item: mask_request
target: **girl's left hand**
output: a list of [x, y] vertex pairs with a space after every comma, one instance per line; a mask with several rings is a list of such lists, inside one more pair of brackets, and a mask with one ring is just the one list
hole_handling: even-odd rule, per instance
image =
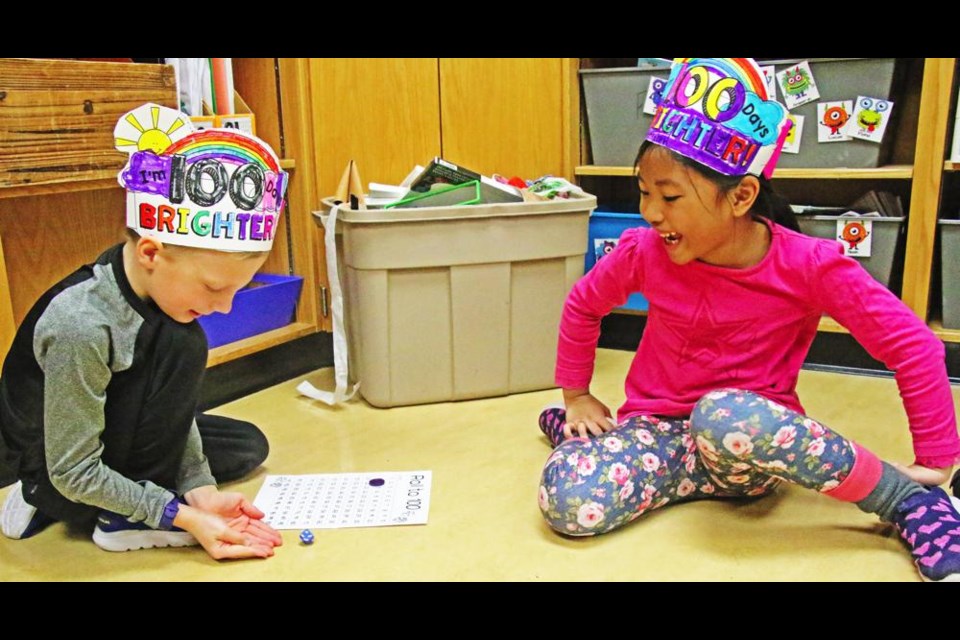
[[953, 466], [942, 468], [931, 468], [915, 464], [907, 466], [892, 461], [890, 464], [909, 478], [921, 484], [929, 486], [939, 486], [945, 484], [951, 479], [954, 468]]

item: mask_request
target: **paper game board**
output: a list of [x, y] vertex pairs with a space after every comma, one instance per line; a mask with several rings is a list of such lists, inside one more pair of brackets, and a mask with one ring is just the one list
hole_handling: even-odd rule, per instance
[[267, 475], [253, 503], [266, 514], [264, 520], [276, 529], [333, 528], [368, 527], [427, 524], [432, 476], [432, 471], [406, 471], [402, 472], [379, 472], [291, 475]]

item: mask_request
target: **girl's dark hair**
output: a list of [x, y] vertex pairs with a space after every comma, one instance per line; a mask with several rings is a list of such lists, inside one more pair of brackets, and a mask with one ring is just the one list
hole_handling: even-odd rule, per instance
[[[799, 225], [792, 209], [786, 199], [775, 190], [769, 180], [762, 175], [757, 177], [760, 187], [758, 195], [750, 211], [751, 216], [755, 219], [762, 217], [795, 231], [800, 231]], [[740, 182], [743, 176], [729, 176], [713, 170], [694, 160], [644, 139], [641, 145], [634, 164], [635, 169], [638, 169], [640, 161], [651, 148], [658, 147], [667, 152], [677, 161], [683, 165], [697, 172], [705, 178], [714, 183], [721, 192], [725, 193], [736, 187]]]

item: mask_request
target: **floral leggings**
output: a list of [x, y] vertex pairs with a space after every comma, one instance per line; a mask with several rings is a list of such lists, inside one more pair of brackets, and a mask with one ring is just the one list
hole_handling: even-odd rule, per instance
[[761, 496], [769, 493], [783, 480], [825, 492], [840, 484], [853, 466], [855, 455], [852, 443], [815, 421], [752, 392], [724, 388], [707, 394], [696, 404], [689, 419], [636, 415], [602, 436], [576, 437], [563, 441], [562, 427], [566, 417], [563, 409], [547, 409], [540, 415], [540, 426], [556, 448], [545, 464], [539, 489], [538, 503], [545, 518], [553, 530], [572, 536], [593, 535], [619, 528], [646, 512], [676, 502], [713, 497]]

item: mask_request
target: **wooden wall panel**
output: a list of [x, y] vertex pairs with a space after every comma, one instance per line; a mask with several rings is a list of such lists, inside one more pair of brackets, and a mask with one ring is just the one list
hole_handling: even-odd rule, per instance
[[567, 158], [571, 142], [564, 113], [569, 113], [569, 66], [560, 58], [495, 59], [481, 58], [445, 58], [440, 60], [440, 91], [443, 154], [446, 159], [487, 175], [497, 173], [509, 177], [515, 175], [532, 180], [545, 174], [566, 175], [569, 170]]
[[440, 153], [440, 120], [437, 60], [430, 58], [399, 59], [381, 58], [377, 59], [309, 59], [315, 153], [318, 164], [318, 193], [321, 198], [332, 195], [349, 160], [355, 160], [365, 187], [370, 181], [398, 185], [416, 164], [422, 165]]
[[4, 358], [10, 347], [16, 331], [16, 323], [13, 316], [9, 284], [2, 243], [0, 241], [0, 358]]
[[[234, 73], [234, 87], [236, 92], [250, 108], [255, 116], [256, 135], [265, 141], [283, 161], [285, 155], [280, 130], [279, 98], [276, 75], [276, 58], [234, 58], [232, 61]], [[287, 216], [282, 216], [275, 234], [274, 246], [262, 271], [268, 273], [288, 274], [292, 271], [300, 276], [303, 270], [296, 265], [291, 268], [290, 252], [288, 248], [291, 241]], [[288, 205], [288, 213], [293, 209]], [[287, 169], [293, 179], [292, 171]]]
[[9, 199], [0, 199], [0, 235], [3, 239], [3, 245], [13, 317], [18, 326], [38, 297], [49, 287], [84, 263], [92, 262], [105, 249], [125, 238], [125, 203], [124, 192], [118, 185], [116, 188]]

